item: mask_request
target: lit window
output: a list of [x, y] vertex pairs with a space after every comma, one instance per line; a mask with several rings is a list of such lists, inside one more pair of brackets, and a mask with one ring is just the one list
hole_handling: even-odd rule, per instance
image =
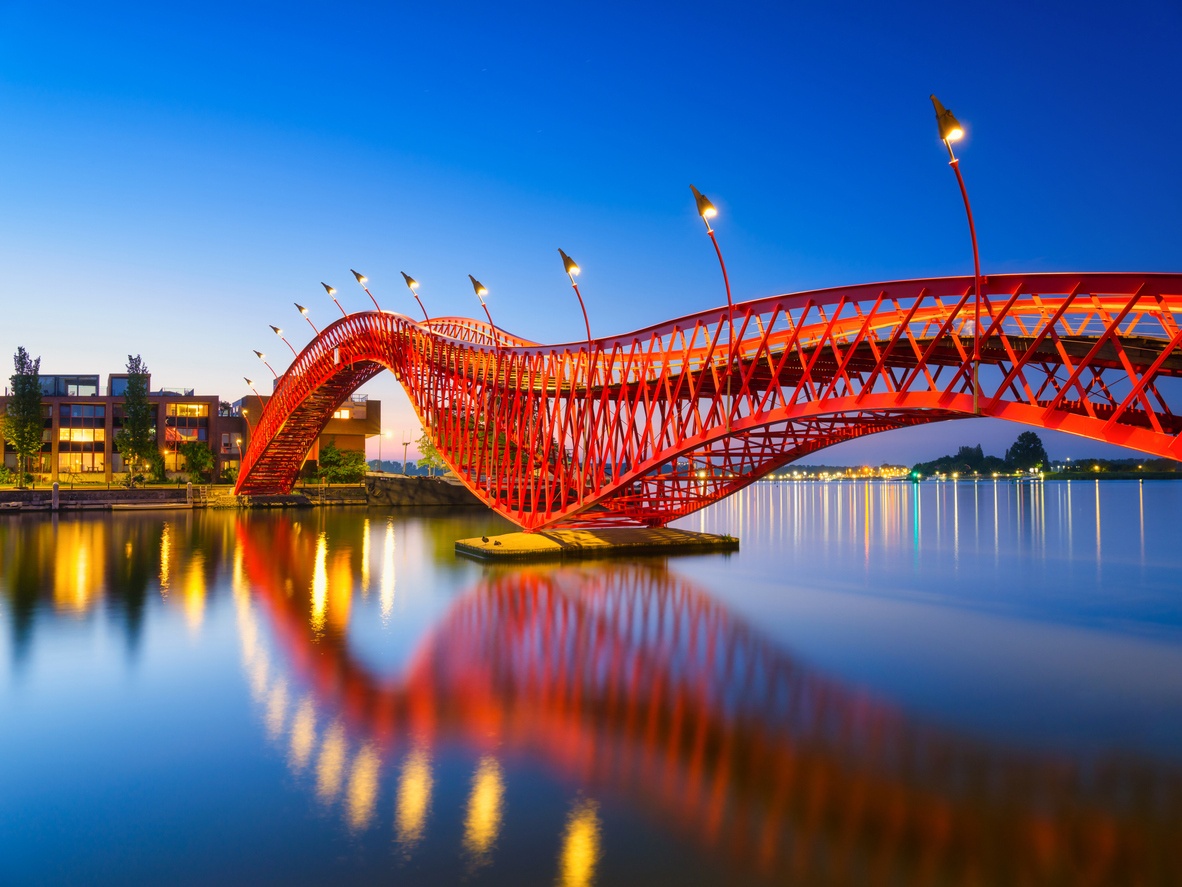
[[351, 419], [351, 411], [347, 408], [342, 408], [334, 412], [333, 417], [335, 419]]

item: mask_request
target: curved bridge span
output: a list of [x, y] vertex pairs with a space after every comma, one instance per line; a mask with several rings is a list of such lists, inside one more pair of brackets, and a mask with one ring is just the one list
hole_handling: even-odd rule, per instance
[[812, 452], [865, 434], [979, 414], [1061, 431], [1182, 460], [1182, 274], [996, 274], [983, 281], [979, 368], [973, 362], [975, 304], [972, 277], [900, 281], [769, 297], [687, 316], [632, 333], [578, 344], [540, 346], [478, 321], [451, 317], [421, 323], [389, 312], [356, 312], [324, 329], [290, 365], [261, 416], [244, 457], [236, 493], [288, 493], [313, 442], [347, 395], [385, 368], [395, 373], [448, 466], [490, 507], [529, 531], [561, 525], [661, 525], [695, 511]]

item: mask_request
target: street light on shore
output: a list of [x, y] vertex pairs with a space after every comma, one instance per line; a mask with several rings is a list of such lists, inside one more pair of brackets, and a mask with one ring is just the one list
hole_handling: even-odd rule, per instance
[[337, 306], [339, 310], [341, 310], [343, 316], [347, 318], [348, 314], [336, 298], [336, 289], [327, 283], [322, 282], [322, 286]]
[[366, 285], [368, 278], [364, 275], [352, 269], [350, 269], [357, 281], [363, 288], [374, 304], [376, 310], [381, 311], [380, 307]]
[[307, 308], [297, 303], [293, 303], [300, 313], [309, 324], [317, 336], [319, 336], [319, 331], [315, 325], [310, 319]]
[[974, 267], [974, 329], [972, 378], [973, 400], [973, 414], [979, 414], [979, 379], [981, 304], [982, 296], [980, 267], [978, 245], [974, 222], [966, 187], [959, 166], [959, 161], [952, 150], [952, 142], [959, 141], [964, 135], [964, 129], [951, 111], [944, 107], [934, 95], [930, 95], [936, 115], [939, 135], [947, 150], [950, 158], [949, 162], [954, 171], [964, 203], [972, 246]]
[[417, 292], [419, 285], [418, 281], [408, 275], [404, 272], [400, 272], [420, 308], [423, 312], [425, 320], [430, 320], [429, 316]]
[[275, 333], [289, 348], [292, 352], [294, 357], [298, 357], [298, 354], [291, 344], [283, 335], [282, 329], [274, 325], [269, 325], [270, 327]]

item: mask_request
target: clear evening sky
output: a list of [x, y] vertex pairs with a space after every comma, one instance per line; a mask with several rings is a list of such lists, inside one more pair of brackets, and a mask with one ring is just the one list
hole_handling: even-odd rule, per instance
[[[721, 210], [716, 225], [738, 299], [858, 282], [972, 273], [964, 212], [927, 96], [934, 91], [967, 127], [958, 151], [976, 215], [984, 273], [1078, 270], [1182, 271], [1182, 172], [1177, 164], [1182, 6], [1178, 2], [1106, 4], [480, 3], [333, 3], [79, 4], [0, 1], [0, 358], [5, 382], [18, 344], [41, 356], [45, 373], [120, 372], [129, 352], [143, 354], [157, 386], [186, 386], [234, 400], [246, 393], [242, 377], [268, 377], [250, 349], [262, 349], [280, 371], [290, 354], [266, 326], [277, 323], [300, 348], [312, 333], [291, 303], [305, 304], [321, 327], [337, 312], [319, 282], [334, 284], [350, 310], [370, 304], [348, 270], [362, 270], [384, 308], [416, 313], [398, 271], [417, 277], [432, 314], [478, 314], [467, 273], [486, 283], [495, 322], [536, 341], [566, 342], [582, 336], [582, 320], [555, 250], [562, 247], [579, 261], [594, 332], [620, 333], [725, 302], [717, 266], [687, 185], [696, 183]], [[994, 420], [974, 420], [873, 437], [821, 453], [812, 462], [917, 461], [972, 442], [998, 454], [1023, 429]], [[399, 440], [415, 418], [388, 373], [363, 389], [385, 403], [385, 426]], [[1088, 441], [1042, 433], [1052, 457], [1123, 453]]]

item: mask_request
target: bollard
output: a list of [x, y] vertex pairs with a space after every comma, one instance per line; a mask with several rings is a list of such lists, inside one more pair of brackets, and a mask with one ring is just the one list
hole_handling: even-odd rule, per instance
[[59, 495], [59, 483], [55, 481], [52, 485], [51, 504], [51, 512], [58, 512], [60, 504]]

